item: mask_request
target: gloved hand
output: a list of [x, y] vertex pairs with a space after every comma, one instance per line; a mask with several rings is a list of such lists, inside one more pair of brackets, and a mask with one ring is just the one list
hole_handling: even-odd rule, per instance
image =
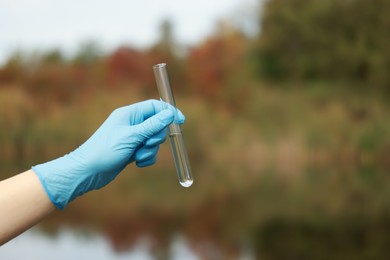
[[142, 167], [151, 165], [156, 161], [156, 157], [160, 144], [164, 142], [166, 137], [166, 127], [174, 121], [179, 124], [184, 123], [185, 117], [181, 112], [163, 101], [150, 100], [117, 109], [111, 114], [101, 126], [87, 141], [74, 151], [62, 157], [49, 162], [32, 167], [33, 171], [37, 174], [50, 199], [58, 209], [62, 209], [71, 201], [77, 197], [91, 190], [101, 188], [110, 182], [130, 163], [135, 161], [137, 166]]

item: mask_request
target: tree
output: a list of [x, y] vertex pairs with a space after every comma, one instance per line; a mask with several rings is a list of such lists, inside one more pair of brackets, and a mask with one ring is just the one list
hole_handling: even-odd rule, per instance
[[260, 65], [262, 75], [276, 79], [338, 79], [370, 83], [374, 86], [381, 87], [390, 86], [390, 35], [390, 19], [388, 13], [390, 9], [390, 2], [386, 0], [371, 1], [361, 0], [270, 0], [264, 7], [262, 17], [262, 31], [258, 38], [256, 46], [257, 59]]
[[[248, 41], [244, 34], [226, 21], [221, 21], [218, 26], [217, 33], [209, 38], [201, 44], [190, 51], [188, 59], [188, 72], [189, 78], [195, 89], [203, 95], [214, 99], [227, 98], [224, 93], [238, 93], [232, 88], [241, 88], [242, 82], [242, 72], [246, 70], [245, 61], [247, 57], [248, 45]], [[238, 76], [241, 80], [235, 80]]]

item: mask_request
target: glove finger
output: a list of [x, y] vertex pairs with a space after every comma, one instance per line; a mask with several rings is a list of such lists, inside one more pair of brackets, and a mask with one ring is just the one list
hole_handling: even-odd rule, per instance
[[155, 135], [145, 141], [145, 143], [144, 143], [146, 147], [149, 147], [161, 144], [165, 142], [166, 138], [166, 130], [164, 129]]
[[152, 165], [156, 162], [157, 158], [157, 156], [155, 156], [145, 161], [139, 162], [137, 160], [136, 165], [139, 167], [146, 167]]
[[149, 160], [151, 158], [155, 157], [159, 149], [159, 145], [155, 145], [157, 146], [147, 147], [144, 146], [137, 150], [135, 154], [135, 159], [137, 162], [141, 162]]

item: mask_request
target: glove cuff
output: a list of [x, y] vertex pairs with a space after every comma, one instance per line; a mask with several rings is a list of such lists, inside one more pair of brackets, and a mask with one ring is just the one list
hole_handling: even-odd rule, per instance
[[56, 159], [42, 164], [37, 165], [32, 167], [32, 169], [38, 177], [48, 196], [51, 201], [56, 207], [56, 208], [61, 210], [65, 208], [67, 204], [75, 198], [74, 191], [78, 188], [73, 177], [72, 179], [72, 174], [75, 170], [70, 169], [72, 164], [68, 155], [64, 156]]

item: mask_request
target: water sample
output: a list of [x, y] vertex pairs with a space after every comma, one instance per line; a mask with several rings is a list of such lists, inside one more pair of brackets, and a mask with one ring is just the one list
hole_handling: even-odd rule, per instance
[[[190, 187], [193, 182], [187, 151], [181, 129], [180, 125], [174, 122], [168, 126], [168, 133], [169, 137], [178, 177], [181, 186], [186, 187]], [[171, 89], [165, 63], [161, 63], [153, 66], [154, 73], [157, 85], [161, 100], [175, 107], [176, 106], [172, 90]]]

